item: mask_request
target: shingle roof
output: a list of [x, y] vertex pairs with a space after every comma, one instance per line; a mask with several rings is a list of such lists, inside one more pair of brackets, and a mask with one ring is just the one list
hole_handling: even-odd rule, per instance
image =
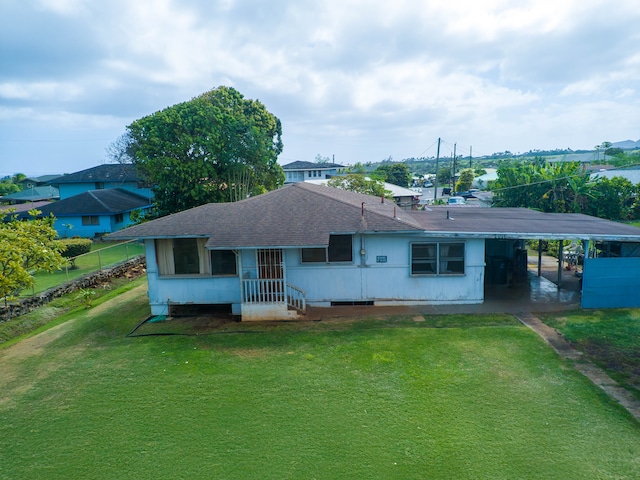
[[142, 179], [137, 173], [133, 164], [104, 164], [77, 172], [60, 176], [48, 181], [48, 183], [53, 185], [73, 183], [100, 182], [136, 182]]
[[325, 169], [340, 168], [344, 168], [344, 166], [339, 164], [331, 163], [319, 163], [304, 161], [297, 161], [281, 166], [285, 170], [294, 170]]
[[567, 239], [572, 238], [613, 240], [615, 239], [624, 240], [626, 236], [631, 241], [640, 241], [640, 228], [621, 223], [581, 214], [547, 213], [521, 208], [465, 208], [461, 206], [431, 206], [428, 210], [406, 212], [427, 232], [445, 236], [464, 234], [467, 238], [471, 235], [487, 238], [520, 238]]
[[150, 200], [144, 196], [134, 193], [122, 188], [110, 188], [112, 189], [93, 190], [82, 193], [50, 204], [39, 209], [43, 215], [48, 215], [52, 212], [55, 217], [68, 216], [93, 215], [111, 215], [149, 206]]
[[376, 232], [380, 231], [397, 232], [408, 231], [419, 232], [422, 228], [402, 210], [396, 208], [392, 201], [328, 187], [300, 182], [271, 192], [234, 203], [209, 204], [165, 217], [117, 232], [110, 238], [156, 238], [180, 236], [200, 236], [209, 238], [208, 246], [214, 248], [231, 247], [328, 245], [330, 233]]
[[408, 211], [397, 209], [391, 201], [329, 187], [301, 182], [268, 193], [233, 203], [208, 204], [116, 232], [110, 238], [208, 237], [207, 247], [212, 248], [327, 246], [331, 233], [373, 233], [377, 232], [426, 234], [430, 236], [477, 238], [556, 238], [626, 239], [640, 242], [640, 228], [579, 214], [552, 214], [517, 208], [478, 208], [432, 207], [427, 211]]
[[21, 191], [6, 195], [0, 198], [0, 199], [4, 201], [8, 200], [13, 201], [36, 201], [54, 199], [59, 198], [59, 190], [52, 186], [47, 185], [45, 186], [41, 186], [28, 188]]

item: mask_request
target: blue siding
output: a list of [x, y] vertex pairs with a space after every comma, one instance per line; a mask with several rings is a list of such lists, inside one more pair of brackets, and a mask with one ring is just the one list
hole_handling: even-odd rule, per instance
[[634, 257], [618, 257], [616, 258], [607, 258], [585, 259], [582, 290], [582, 300], [581, 307], [586, 308], [640, 308], [640, 258]]

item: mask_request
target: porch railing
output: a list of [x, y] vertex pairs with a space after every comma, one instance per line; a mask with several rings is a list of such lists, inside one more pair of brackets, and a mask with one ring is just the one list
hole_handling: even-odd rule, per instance
[[289, 306], [301, 312], [306, 312], [306, 293], [302, 290], [289, 284], [285, 284], [284, 280], [280, 279], [242, 279], [242, 302], [250, 304], [263, 303], [270, 304], [281, 303], [285, 303]]
[[287, 302], [289, 306], [300, 312], [305, 313], [306, 311], [306, 293], [301, 289], [289, 284], [286, 284]]

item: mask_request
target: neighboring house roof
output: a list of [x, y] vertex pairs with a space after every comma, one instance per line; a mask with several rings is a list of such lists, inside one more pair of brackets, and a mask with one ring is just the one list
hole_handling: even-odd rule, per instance
[[101, 182], [136, 182], [141, 180], [133, 164], [104, 164], [77, 172], [56, 177], [47, 183], [55, 185], [74, 183]]
[[60, 177], [60, 173], [55, 175], [45, 175], [34, 177], [27, 177], [25, 178], [21, 181], [18, 183], [24, 184], [26, 183], [43, 184], [55, 178], [56, 178]]
[[614, 177], [620, 177], [624, 178], [628, 180], [635, 185], [640, 183], [640, 169], [613, 169], [611, 170], [601, 171], [595, 172], [591, 174], [591, 178], [595, 178], [597, 177], [610, 179]]
[[67, 216], [108, 215], [129, 211], [140, 208], [149, 207], [149, 199], [141, 195], [134, 193], [122, 188], [112, 188], [114, 189], [91, 190], [50, 204], [39, 209], [43, 215], [48, 215], [51, 213], [57, 217]]
[[520, 238], [623, 240], [640, 241], [640, 228], [580, 214], [561, 214], [545, 213], [519, 208], [485, 208], [469, 209], [450, 207], [432, 207], [424, 211], [403, 211], [389, 201], [383, 203], [380, 198], [300, 181], [265, 194], [232, 203], [208, 204], [119, 231], [109, 237], [113, 239], [141, 238], [207, 237], [207, 248], [326, 246], [332, 233], [386, 233], [427, 234], [434, 237], [461, 238]]
[[327, 169], [344, 168], [344, 166], [339, 164], [331, 163], [319, 163], [304, 161], [297, 161], [281, 166], [285, 170], [318, 170]]
[[54, 199], [58, 199], [60, 197], [58, 188], [48, 185], [45, 186], [33, 187], [1, 197], [0, 200], [5, 201], [29, 202]]
[[33, 209], [40, 209], [45, 206], [50, 204], [53, 202], [45, 201], [38, 201], [36, 202], [31, 202], [4, 206], [0, 206], [0, 211], [4, 211], [11, 210], [15, 213], [27, 212]]

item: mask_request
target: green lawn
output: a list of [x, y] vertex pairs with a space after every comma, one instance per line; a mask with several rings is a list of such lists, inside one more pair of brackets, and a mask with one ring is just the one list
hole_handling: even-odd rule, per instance
[[611, 309], [609, 310], [585, 310], [567, 313], [548, 315], [543, 318], [546, 323], [561, 332], [574, 346], [585, 354], [596, 364], [607, 371], [610, 376], [622, 384], [640, 399], [640, 309]]
[[[465, 317], [429, 317], [421, 324], [404, 317], [347, 322], [279, 323], [269, 325], [231, 324], [212, 333], [187, 336], [125, 337], [128, 332], [149, 314], [144, 287], [116, 296], [114, 291], [98, 300], [95, 308], [67, 313], [69, 321], [0, 352], [0, 479], [46, 478], [147, 479], [166, 478], [290, 479], [307, 478], [565, 479], [636, 478], [640, 477], [640, 424], [551, 350], [534, 333], [507, 316], [476, 317], [465, 327]], [[159, 332], [169, 325], [153, 325]]]
[[41, 272], [35, 275], [35, 290], [26, 290], [22, 292], [21, 296], [30, 296], [34, 293], [40, 293], [66, 282], [115, 264], [125, 261], [130, 258], [144, 253], [144, 245], [134, 242], [115, 244], [112, 242], [106, 242], [104, 243], [93, 243], [91, 253], [78, 257], [73, 268], [59, 270], [52, 274]]

